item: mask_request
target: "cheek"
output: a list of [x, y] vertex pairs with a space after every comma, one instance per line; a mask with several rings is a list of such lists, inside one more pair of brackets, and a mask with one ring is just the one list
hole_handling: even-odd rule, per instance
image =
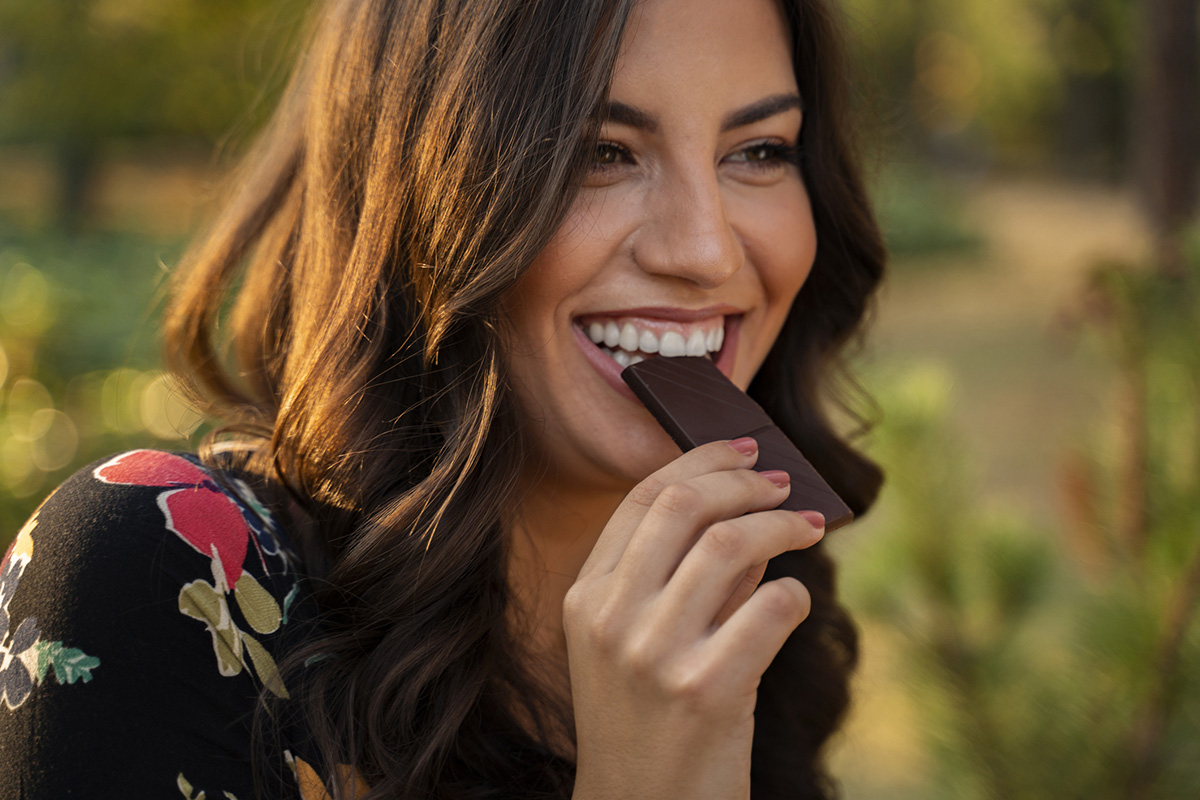
[[504, 302], [517, 342], [525, 354], [536, 354], [549, 338], [570, 324], [569, 311], [575, 305], [573, 301], [587, 293], [592, 286], [609, 278], [607, 271], [636, 217], [629, 203], [614, 203], [608, 193], [584, 190], [579, 194], [562, 225], [517, 283]]
[[780, 326], [795, 297], [812, 270], [817, 250], [817, 236], [807, 195], [803, 194], [789, 203], [781, 203], [762, 219], [759, 259], [760, 276], [772, 315], [778, 318]]
[[546, 388], [537, 384], [547, 373], [542, 362], [545, 344], [553, 339], [553, 315], [555, 287], [554, 272], [539, 256], [502, 300], [506, 321], [503, 337], [503, 353], [515, 395], [526, 419], [541, 419], [542, 413], [534, 398], [544, 395]]
[[558, 311], [579, 287], [581, 277], [570, 261], [560, 256], [561, 249], [552, 243], [534, 261], [502, 302], [510, 325], [510, 353], [517, 358], [535, 358], [564, 321], [557, 319]]
[[503, 304], [509, 324], [509, 333], [506, 344], [508, 352], [515, 358], [526, 358], [537, 352], [539, 340], [545, 339], [548, 334], [547, 321], [541, 312], [553, 307], [553, 272], [535, 261], [504, 299]]

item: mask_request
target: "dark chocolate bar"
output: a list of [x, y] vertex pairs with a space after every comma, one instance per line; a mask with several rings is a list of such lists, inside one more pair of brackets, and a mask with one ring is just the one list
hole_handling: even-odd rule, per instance
[[622, 377], [659, 423], [684, 452], [714, 440], [728, 440], [749, 436], [759, 443], [759, 456], [755, 470], [784, 470], [791, 476], [791, 494], [778, 508], [796, 511], [815, 510], [825, 515], [827, 533], [853, 520], [853, 513], [758, 404], [738, 388], [706, 357], [660, 357], [644, 360], [623, 370]]

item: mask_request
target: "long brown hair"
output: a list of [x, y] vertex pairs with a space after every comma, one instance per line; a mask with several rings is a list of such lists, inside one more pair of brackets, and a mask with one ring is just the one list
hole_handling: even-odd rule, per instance
[[[499, 348], [500, 300], [556, 231], [589, 165], [604, 101], [631, 0], [329, 0], [316, 20], [314, 37], [272, 122], [248, 156], [229, 204], [182, 264], [165, 320], [168, 359], [208, 402], [211, 415], [256, 445], [248, 467], [296, 498], [309, 522], [293, 532], [312, 576], [321, 627], [290, 658], [305, 732], [326, 766], [352, 764], [370, 787], [368, 797], [569, 797], [574, 768], [545, 744], [561, 731], [571, 734], [570, 709], [543, 695], [522, 659], [522, 643], [506, 623], [505, 531], [527, 447]], [[819, 239], [817, 263], [752, 391], [858, 513], [867, 509], [880, 483], [880, 472], [839, 438], [822, 412], [821, 396], [841, 370], [838, 358], [859, 327], [883, 268], [884, 253], [860, 177], [846, 117], [846, 88], [836, 20], [825, 0], [785, 2], [806, 118], [800, 146]], [[755, 724], [754, 797], [827, 797], [832, 791], [819, 754], [848, 704], [847, 684], [856, 658], [856, 633], [834, 596], [832, 564], [818, 546], [773, 564], [805, 581], [814, 609], [764, 677]]]

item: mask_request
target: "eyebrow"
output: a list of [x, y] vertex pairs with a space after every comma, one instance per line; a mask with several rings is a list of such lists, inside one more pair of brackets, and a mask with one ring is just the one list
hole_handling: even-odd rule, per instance
[[803, 111], [803, 102], [800, 96], [794, 93], [789, 93], [769, 96], [731, 113], [723, 120], [721, 128], [722, 132], [752, 124], [782, 113], [796, 109]]
[[655, 133], [658, 129], [657, 121], [649, 114], [633, 106], [617, 101], [610, 101], [601, 109], [601, 121], [614, 123], [627, 126], [650, 133]]
[[[794, 93], [785, 93], [766, 97], [731, 113], [724, 118], [721, 125], [722, 132], [750, 125], [788, 111], [795, 109], [803, 110], [803, 102], [800, 96]], [[609, 101], [601, 110], [601, 120], [627, 126], [650, 133], [656, 133], [658, 129], [657, 120], [646, 112], [634, 106], [617, 101]]]

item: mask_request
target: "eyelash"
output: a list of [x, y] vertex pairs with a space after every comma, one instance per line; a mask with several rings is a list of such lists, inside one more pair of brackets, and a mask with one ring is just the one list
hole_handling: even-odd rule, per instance
[[[801, 154], [800, 146], [767, 140], [752, 143], [734, 152], [734, 156], [744, 156], [754, 151], [764, 151], [764, 157], [755, 161], [740, 158], [735, 161], [756, 170], [773, 170], [786, 165], [799, 165]], [[611, 141], [601, 141], [597, 144], [595, 156], [592, 166], [593, 171], [601, 172], [617, 168], [621, 162], [632, 162], [633, 156], [626, 147]], [[614, 154], [619, 161], [600, 161], [605, 153]]]
[[798, 165], [800, 160], [800, 148], [796, 145], [792, 145], [781, 142], [763, 141], [751, 144], [739, 150], [735, 155], [744, 155], [754, 151], [764, 151], [765, 157], [757, 161], [745, 161], [745, 163], [755, 168], [774, 168], [785, 165]]

